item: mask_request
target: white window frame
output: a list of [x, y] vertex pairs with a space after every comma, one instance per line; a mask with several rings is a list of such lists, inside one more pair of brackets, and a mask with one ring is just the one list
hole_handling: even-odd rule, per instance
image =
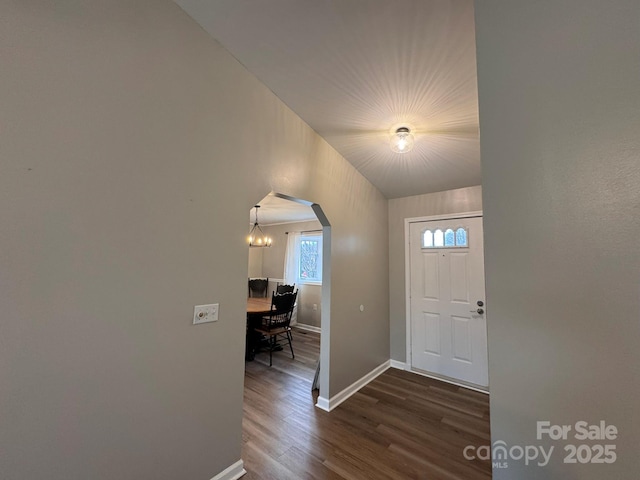
[[[322, 285], [322, 279], [323, 273], [322, 269], [323, 253], [323, 238], [322, 234], [301, 234], [296, 240], [296, 261], [295, 266], [296, 270], [296, 283], [300, 285]], [[320, 280], [310, 280], [300, 277], [301, 244], [301, 242], [307, 240], [314, 240], [318, 241], [318, 271]]]

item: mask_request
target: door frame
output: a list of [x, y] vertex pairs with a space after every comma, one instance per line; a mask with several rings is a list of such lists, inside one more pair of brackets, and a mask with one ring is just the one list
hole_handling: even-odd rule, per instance
[[320, 338], [320, 354], [318, 366], [318, 386], [319, 394], [315, 406], [323, 410], [329, 411], [330, 357], [331, 349], [330, 345], [331, 311], [331, 237], [332, 227], [322, 208], [319, 204], [282, 193], [272, 191], [268, 194], [280, 198], [308, 206], [312, 209], [321, 225], [323, 238], [322, 247], [323, 256], [322, 261], [322, 277], [320, 327], [321, 331]]
[[489, 392], [457, 380], [439, 376], [430, 372], [426, 374], [414, 370], [412, 365], [411, 356], [411, 302], [410, 298], [411, 282], [411, 274], [410, 249], [409, 245], [410, 237], [410, 224], [432, 221], [445, 220], [452, 220], [476, 217], [483, 217], [483, 210], [475, 211], [407, 218], [404, 219], [404, 237], [405, 259], [405, 314], [406, 328], [405, 361], [405, 370], [434, 378], [485, 393]]

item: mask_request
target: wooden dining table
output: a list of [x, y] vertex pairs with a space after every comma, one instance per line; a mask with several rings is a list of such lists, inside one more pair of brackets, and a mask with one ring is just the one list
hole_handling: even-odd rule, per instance
[[255, 327], [260, 325], [262, 317], [271, 311], [272, 301], [271, 297], [249, 297], [247, 300], [247, 316], [246, 320], [247, 324], [246, 337], [246, 344], [245, 359], [250, 361], [254, 359], [255, 353], [258, 349], [262, 340], [262, 335], [255, 331]]
[[271, 309], [272, 301], [271, 297], [249, 297], [247, 300], [247, 315], [264, 315], [269, 313]]

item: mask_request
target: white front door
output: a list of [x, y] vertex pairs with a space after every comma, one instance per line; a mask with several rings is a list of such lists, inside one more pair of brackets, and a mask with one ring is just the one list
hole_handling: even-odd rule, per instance
[[482, 217], [410, 223], [410, 247], [411, 367], [487, 388], [488, 380], [487, 336], [486, 332]]

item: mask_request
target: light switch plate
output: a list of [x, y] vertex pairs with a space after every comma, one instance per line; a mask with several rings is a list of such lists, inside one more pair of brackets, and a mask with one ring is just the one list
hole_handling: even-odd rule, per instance
[[217, 321], [218, 319], [219, 304], [211, 304], [207, 305], [194, 306], [194, 310], [193, 323], [194, 325], [211, 322]]

